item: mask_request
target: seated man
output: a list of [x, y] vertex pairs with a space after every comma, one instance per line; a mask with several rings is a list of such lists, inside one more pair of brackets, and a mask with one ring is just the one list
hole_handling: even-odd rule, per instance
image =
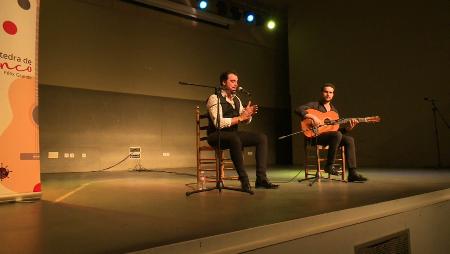
[[[238, 84], [238, 77], [236, 73], [228, 70], [220, 75], [220, 82], [222, 86], [220, 98], [220, 103], [219, 107], [217, 95], [213, 94], [207, 99], [207, 109], [209, 113], [208, 143], [213, 147], [217, 147], [218, 143], [218, 135], [217, 128], [220, 128], [220, 141], [221, 149], [229, 149], [231, 158], [238, 174], [242, 189], [247, 192], [251, 192], [251, 188], [248, 176], [245, 170], [242, 152], [243, 147], [252, 146], [256, 146], [256, 177], [255, 188], [259, 188], [274, 189], [280, 186], [271, 183], [268, 179], [266, 174], [267, 166], [267, 155], [268, 149], [267, 138], [265, 134], [242, 131], [237, 130], [240, 123], [249, 123], [253, 115], [257, 113], [258, 105], [252, 105], [250, 101], [245, 108], [242, 105], [241, 101], [236, 95]], [[217, 122], [217, 111], [219, 110], [220, 123]]]
[[[344, 128], [342, 126], [338, 131], [330, 132], [326, 132], [321, 134], [311, 141], [316, 142], [320, 145], [329, 146], [327, 161], [325, 168], [325, 171], [331, 174], [338, 175], [337, 171], [334, 166], [337, 151], [339, 146], [345, 146], [345, 152], [348, 168], [348, 182], [363, 182], [368, 179], [356, 172], [356, 155], [354, 139], [345, 133], [354, 128], [359, 122], [355, 119], [351, 119], [348, 126]], [[334, 94], [335, 86], [330, 83], [325, 83], [321, 89], [321, 100], [314, 102], [310, 102], [304, 105], [298, 107], [295, 111], [302, 119], [308, 118], [312, 120], [315, 126], [320, 126], [324, 124], [317, 116], [310, 114], [305, 110], [310, 109], [314, 109], [323, 112], [333, 111], [338, 112], [336, 108], [331, 104]]]

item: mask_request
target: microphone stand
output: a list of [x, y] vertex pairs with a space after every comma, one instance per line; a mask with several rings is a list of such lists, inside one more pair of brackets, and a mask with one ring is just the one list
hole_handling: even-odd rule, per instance
[[215, 149], [216, 158], [218, 161], [218, 168], [216, 171], [216, 186], [208, 188], [203, 188], [199, 190], [190, 191], [186, 192], [186, 196], [191, 196], [189, 195], [202, 192], [206, 192], [214, 190], [219, 190], [220, 193], [224, 189], [243, 192], [253, 195], [253, 191], [245, 191], [241, 188], [228, 187], [223, 184], [222, 173], [221, 171], [223, 163], [221, 157], [218, 157], [222, 154], [221, 141], [220, 115], [221, 99], [221, 88], [220, 84], [216, 87], [204, 85], [182, 82], [180, 80], [179, 84], [182, 85], [195, 86], [207, 88], [214, 89], [218, 100], [217, 101], [216, 128], [218, 139], [218, 143]]
[[437, 124], [437, 119], [436, 115], [439, 114], [440, 119], [442, 120], [447, 127], [448, 128], [450, 128], [449, 124], [447, 122], [441, 113], [436, 104], [435, 105], [436, 100], [431, 98], [424, 98], [424, 100], [429, 101], [431, 104], [432, 108], [431, 109], [433, 114], [433, 118], [435, 137], [436, 141], [437, 159], [437, 167], [438, 169], [442, 167], [441, 156], [439, 140], [439, 136]]
[[[278, 140], [281, 140], [291, 136], [297, 135], [311, 130], [312, 131], [316, 134], [314, 136], [315, 142], [313, 143], [317, 144], [318, 138], [317, 132], [320, 127], [328, 125], [332, 125], [330, 124], [324, 124], [322, 125], [314, 126], [307, 129], [296, 132], [283, 136], [278, 137]], [[298, 182], [304, 182], [302, 181], [313, 179], [313, 181], [309, 183], [310, 188], [314, 183], [319, 182], [320, 182], [321, 176], [319, 173], [320, 173], [320, 169], [319, 167], [316, 171], [315, 175], [313, 178], [309, 178], [306, 176], [305, 175], [305, 179], [298, 180]], [[311, 140], [307, 140], [305, 141], [306, 143], [305, 149], [308, 149], [308, 146], [310, 146], [312, 141], [311, 142], [312, 138]], [[307, 167], [307, 165], [304, 166]]]
[[311, 130], [315, 132], [319, 129], [318, 128], [328, 125], [326, 124], [322, 124], [324, 125], [320, 125], [313, 127], [303, 130], [296, 132], [283, 136], [278, 137], [277, 139], [280, 140], [284, 139], [288, 137], [300, 134]]

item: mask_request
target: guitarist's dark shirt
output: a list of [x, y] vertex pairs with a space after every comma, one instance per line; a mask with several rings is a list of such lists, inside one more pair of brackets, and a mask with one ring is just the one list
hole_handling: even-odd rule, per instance
[[[326, 109], [324, 106], [321, 102], [317, 101], [313, 102], [310, 102], [306, 104], [299, 106], [295, 111], [295, 113], [301, 117], [303, 120], [307, 113], [306, 110], [309, 109], [314, 109], [324, 113], [328, 111]], [[334, 105], [330, 103], [331, 109], [331, 111], [335, 111], [339, 115], [338, 111], [334, 106]]]
[[[307, 113], [306, 110], [309, 109], [314, 109], [319, 111], [325, 113], [328, 111], [320, 101], [316, 101], [314, 102], [310, 102], [300, 106], [295, 110], [295, 113], [300, 116], [302, 121]], [[334, 105], [330, 103], [330, 111], [334, 111], [335, 112], [339, 115], [339, 114], [338, 110], [334, 107]], [[345, 133], [347, 132], [345, 128], [346, 127], [340, 126], [339, 129], [340, 132]]]

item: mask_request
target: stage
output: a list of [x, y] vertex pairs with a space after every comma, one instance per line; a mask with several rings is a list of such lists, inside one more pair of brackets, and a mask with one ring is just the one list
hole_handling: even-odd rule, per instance
[[[255, 189], [255, 195], [226, 190], [201, 193], [186, 197], [185, 192], [191, 189], [184, 185], [195, 180], [193, 169], [172, 169], [168, 172], [148, 171], [128, 171], [81, 173], [59, 173], [42, 175], [43, 192], [42, 201], [7, 203], [0, 205], [1, 226], [0, 237], [3, 243], [0, 247], [0, 253], [121, 253], [134, 251], [272, 224], [398, 199], [450, 188], [450, 171], [430, 169], [363, 169], [359, 171], [370, 179], [365, 183], [346, 183], [330, 181], [323, 181], [310, 187], [307, 182], [297, 182], [304, 177], [303, 172], [290, 183], [282, 183], [292, 178], [299, 172], [297, 167], [274, 167], [269, 173], [271, 180], [281, 184], [280, 189], [274, 190]], [[249, 174], [254, 177], [254, 170], [250, 169]]]

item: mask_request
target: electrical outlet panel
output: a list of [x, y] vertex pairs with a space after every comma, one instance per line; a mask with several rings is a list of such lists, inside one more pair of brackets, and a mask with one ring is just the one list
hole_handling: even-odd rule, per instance
[[134, 159], [137, 160], [141, 159], [141, 155], [142, 151], [140, 146], [136, 146], [132, 147], [129, 147], [129, 155], [130, 159]]

